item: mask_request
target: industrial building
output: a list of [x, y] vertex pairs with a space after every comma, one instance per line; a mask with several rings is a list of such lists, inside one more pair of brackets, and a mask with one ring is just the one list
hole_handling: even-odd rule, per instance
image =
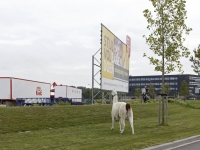
[[[190, 97], [194, 96], [194, 97], [199, 95], [200, 82], [200, 78], [198, 75], [188, 74], [175, 74], [173, 75], [165, 75], [164, 77], [165, 83], [169, 84], [170, 88], [170, 93], [167, 95], [170, 96], [179, 95], [182, 82], [185, 80], [188, 85], [189, 89], [189, 95]], [[151, 84], [154, 86], [156, 95], [158, 95], [160, 91], [160, 89], [162, 85], [162, 75], [148, 75], [144, 76], [129, 76], [129, 91], [127, 95], [128, 96], [135, 96], [134, 94], [135, 90], [137, 87], [141, 89], [142, 88], [145, 86], [149, 87], [150, 83]]]

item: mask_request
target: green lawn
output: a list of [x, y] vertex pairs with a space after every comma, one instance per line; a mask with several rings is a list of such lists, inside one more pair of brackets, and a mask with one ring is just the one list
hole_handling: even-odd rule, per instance
[[168, 121], [169, 125], [163, 126], [158, 126], [158, 103], [154, 102], [143, 104], [135, 100], [132, 104], [134, 115], [134, 121], [135, 135], [131, 135], [131, 129], [128, 121], [126, 121], [126, 126], [123, 134], [119, 134], [119, 125], [117, 121], [115, 124], [115, 129], [111, 132], [111, 118], [110, 113], [111, 109], [111, 105], [95, 105], [73, 106], [69, 105], [57, 106], [49, 106], [19, 107], [0, 107], [0, 150], [31, 150], [42, 149], [63, 150], [67, 149], [72, 150], [99, 150], [130, 150], [139, 149], [167, 142], [169, 142], [183, 138], [200, 134], [200, 123], [199, 119], [200, 115], [200, 101], [188, 101], [184, 102], [180, 101], [170, 101], [169, 106], [169, 112]]

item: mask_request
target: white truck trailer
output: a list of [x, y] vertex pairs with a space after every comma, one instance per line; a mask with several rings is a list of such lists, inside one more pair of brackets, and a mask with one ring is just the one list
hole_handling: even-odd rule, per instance
[[82, 89], [80, 89], [72, 87], [65, 85], [58, 85], [54, 87], [54, 98], [63, 98], [71, 100], [71, 102], [75, 104], [82, 103]]
[[12, 104], [16, 103], [16, 99], [21, 98], [25, 99], [25, 103], [29, 103], [28, 102], [32, 103], [36, 103], [40, 100], [44, 100], [44, 98], [50, 98], [50, 92], [51, 84], [49, 83], [42, 82], [24, 79], [11, 77], [0, 77], [0, 98], [1, 102], [3, 102], [5, 101], [7, 105], [14, 105]]

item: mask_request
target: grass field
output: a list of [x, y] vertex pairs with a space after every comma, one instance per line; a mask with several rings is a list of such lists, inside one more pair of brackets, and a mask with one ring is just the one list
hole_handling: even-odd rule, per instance
[[154, 101], [149, 101], [152, 103], [142, 104], [138, 101], [134, 100], [132, 104], [134, 115], [134, 121], [135, 135], [131, 135], [131, 129], [128, 121], [126, 121], [126, 126], [123, 134], [119, 134], [119, 125], [116, 121], [114, 131], [110, 131], [111, 125], [111, 118], [110, 113], [111, 109], [111, 105], [95, 105], [73, 106], [69, 105], [55, 106], [44, 106], [22, 107], [0, 107], [0, 150], [34, 150], [38, 149], [41, 150], [45, 149], [60, 150], [114, 150], [135, 150], [176, 140], [183, 138], [200, 134], [200, 123], [199, 119], [200, 115], [200, 101], [185, 101], [187, 102], [170, 100], [169, 106], [168, 125], [162, 126], [158, 126], [158, 103]]

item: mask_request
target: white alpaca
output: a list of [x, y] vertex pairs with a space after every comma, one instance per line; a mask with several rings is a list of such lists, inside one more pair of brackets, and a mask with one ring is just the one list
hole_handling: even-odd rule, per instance
[[131, 107], [129, 103], [122, 102], [118, 102], [118, 98], [117, 93], [114, 89], [111, 94], [112, 94], [113, 98], [113, 102], [111, 114], [112, 118], [112, 125], [111, 130], [115, 129], [114, 128], [114, 125], [115, 119], [119, 119], [120, 131], [120, 133], [123, 133], [124, 132], [125, 124], [125, 119], [128, 117], [132, 131], [132, 134], [134, 134], [133, 119], [133, 112]]

